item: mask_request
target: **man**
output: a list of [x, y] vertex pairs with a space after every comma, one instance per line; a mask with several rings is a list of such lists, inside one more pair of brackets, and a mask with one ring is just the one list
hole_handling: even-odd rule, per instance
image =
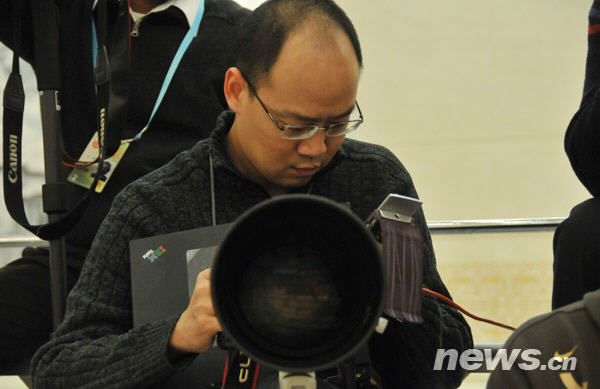
[[569, 216], [556, 230], [554, 238], [554, 277], [552, 301], [552, 308], [555, 309], [582, 299], [585, 293], [600, 288], [600, 138], [600, 110], [599, 106], [600, 68], [600, 1], [594, 0], [589, 15], [588, 50], [584, 88], [580, 109], [571, 120], [565, 135], [565, 149], [576, 175], [593, 197], [574, 207]]
[[492, 373], [487, 385], [488, 389], [513, 388], [564, 388], [568, 389], [597, 388], [600, 384], [600, 373], [598, 367], [600, 360], [598, 353], [600, 346], [600, 289], [586, 294], [583, 299], [545, 314], [533, 318], [524, 323], [512, 334], [503, 347], [508, 350], [509, 355], [515, 350], [531, 350], [537, 354], [530, 355], [534, 358], [518, 359], [509, 370], [503, 370], [501, 362]]
[[[180, 315], [132, 328], [129, 252], [129, 241], [137, 238], [211, 225], [231, 222], [251, 206], [283, 193], [307, 193], [350, 204], [352, 210], [363, 219], [391, 192], [417, 197], [409, 175], [396, 158], [383, 147], [345, 139], [344, 135], [358, 126], [362, 120], [356, 97], [362, 57], [357, 35], [345, 13], [330, 0], [271, 0], [258, 7], [245, 21], [238, 38], [236, 67], [228, 69], [225, 77], [224, 92], [231, 111], [222, 113], [211, 136], [176, 157], [170, 163], [127, 187], [117, 198], [101, 228], [86, 261], [80, 280], [69, 296], [66, 317], [53, 339], [39, 350], [32, 363], [35, 387], [114, 386], [156, 386], [211, 348], [215, 334], [221, 329], [211, 303], [209, 270], [199, 274], [189, 306]], [[434, 372], [433, 365], [437, 348], [464, 350], [472, 345], [470, 329], [456, 309], [423, 295], [423, 324], [391, 322], [383, 335], [374, 335], [369, 344], [373, 364], [385, 388], [416, 387], [458, 387], [463, 376], [461, 371]], [[424, 242], [424, 283], [428, 288], [449, 295], [435, 268], [435, 258], [423, 215], [420, 210], [416, 217]], [[223, 375], [220, 371], [206, 373], [207, 380]], [[219, 382], [199, 382], [207, 387]]]
[[[232, 41], [239, 26], [249, 11], [230, 0], [205, 0], [203, 17], [196, 36], [191, 42], [180, 63], [148, 129], [140, 140], [131, 144], [109, 178], [103, 191], [95, 194], [82, 219], [66, 237], [67, 248], [67, 272], [69, 288], [74, 285], [98, 227], [108, 212], [116, 194], [130, 182], [163, 165], [179, 152], [190, 147], [198, 140], [208, 136], [219, 113], [227, 107], [222, 88], [224, 71], [232, 64]], [[130, 0], [129, 10], [126, 0], [119, 2], [109, 0], [108, 9], [109, 18], [107, 40], [112, 69], [121, 71], [121, 79], [113, 75], [111, 88], [122, 91], [121, 98], [130, 102], [121, 107], [121, 121], [111, 118], [108, 131], [121, 131], [123, 139], [131, 138], [147, 125], [169, 67], [182, 40], [192, 25], [201, 4], [200, 0]], [[29, 359], [40, 345], [47, 341], [52, 328], [48, 259], [48, 250], [43, 248], [26, 248], [21, 258], [0, 269], [0, 368], [8, 369]], [[91, 45], [92, 1], [80, 2], [57, 0], [61, 17], [60, 34], [61, 81], [63, 88], [61, 92], [62, 115], [65, 149], [65, 163], [74, 165], [96, 130], [95, 101]], [[11, 0], [2, 0], [0, 4], [0, 39], [10, 47], [12, 43]], [[21, 53], [28, 61], [33, 62], [30, 10], [25, 2]], [[69, 204], [73, 204], [88, 190], [69, 183]], [[66, 177], [74, 169], [65, 167], [61, 173]]]

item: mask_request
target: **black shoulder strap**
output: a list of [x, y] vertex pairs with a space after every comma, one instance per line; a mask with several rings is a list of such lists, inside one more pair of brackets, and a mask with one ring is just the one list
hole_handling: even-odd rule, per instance
[[229, 349], [228, 353], [224, 378], [222, 385], [222, 389], [248, 389], [255, 388], [257, 383], [260, 371], [260, 365], [249, 356], [242, 353], [235, 349]]
[[364, 342], [350, 358], [342, 363], [339, 367], [339, 373], [341, 374], [342, 386], [346, 389], [356, 389], [381, 388], [381, 381], [377, 373], [373, 368], [371, 363], [368, 345], [368, 342]]
[[[12, 0], [13, 10], [13, 68], [4, 91], [3, 112], [3, 170], [4, 196], [8, 211], [12, 218], [22, 226], [42, 239], [53, 240], [60, 237], [69, 231], [81, 218], [96, 185], [99, 174], [97, 174], [90, 189], [80, 201], [60, 219], [54, 222], [42, 225], [30, 225], [24, 210], [22, 191], [22, 173], [21, 162], [23, 111], [25, 97], [21, 77], [19, 71], [19, 57], [21, 42], [21, 19], [23, 15], [22, 0]], [[46, 1], [33, 1], [31, 4], [33, 13], [45, 19], [42, 28], [51, 29], [45, 33], [51, 36], [56, 33], [56, 28], [58, 21], [56, 12], [48, 12]], [[99, 169], [102, 165], [104, 155], [102, 143], [103, 137], [99, 133], [100, 145], [100, 156]], [[55, 50], [56, 52], [48, 53], [50, 57], [54, 56], [58, 59], [58, 45], [50, 46], [45, 50]], [[99, 106], [107, 106], [107, 98], [98, 97]], [[100, 52], [106, 53], [104, 40], [99, 46], [99, 59], [101, 55]], [[103, 89], [106, 96], [108, 96], [107, 86], [108, 81], [106, 78], [105, 87], [99, 87], [99, 93]], [[56, 187], [45, 187], [44, 192], [50, 191]], [[44, 201], [44, 210], [48, 212], [46, 199]], [[107, 60], [106, 62], [106, 74], [109, 74]], [[100, 0], [101, 4], [107, 0]], [[103, 56], [103, 61], [108, 57]]]

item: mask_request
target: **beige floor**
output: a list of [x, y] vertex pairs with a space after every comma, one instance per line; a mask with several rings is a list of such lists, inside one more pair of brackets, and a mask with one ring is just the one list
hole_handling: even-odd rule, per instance
[[[472, 374], [468, 376], [460, 387], [460, 389], [474, 389], [485, 388], [485, 384], [489, 375], [490, 374]], [[0, 388], [5, 389], [25, 389], [28, 387], [16, 376], [0, 376]]]
[[[452, 296], [454, 301], [473, 314], [517, 327], [531, 317], [550, 311], [551, 305], [552, 277], [552, 231], [535, 231], [537, 232], [462, 234], [433, 234], [433, 241], [436, 253], [438, 270]], [[475, 343], [503, 343], [511, 335], [512, 331], [467, 318]]]

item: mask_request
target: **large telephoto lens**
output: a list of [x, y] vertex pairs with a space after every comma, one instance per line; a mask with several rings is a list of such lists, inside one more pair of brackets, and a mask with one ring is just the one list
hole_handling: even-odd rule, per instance
[[347, 358], [368, 339], [382, 311], [384, 280], [381, 254], [373, 238], [360, 219], [344, 206], [320, 197], [304, 195], [289, 195], [278, 197], [260, 204], [243, 214], [232, 226], [218, 249], [211, 275], [211, 284], [214, 308], [226, 335], [236, 346], [257, 360], [276, 369], [288, 371], [310, 371], [323, 369], [334, 365]]

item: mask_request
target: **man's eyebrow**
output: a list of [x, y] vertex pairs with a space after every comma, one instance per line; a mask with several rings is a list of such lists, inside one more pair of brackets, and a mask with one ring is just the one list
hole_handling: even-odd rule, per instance
[[354, 110], [356, 103], [354, 103], [349, 109], [339, 115], [332, 117], [325, 118], [311, 117], [300, 114], [295, 112], [287, 111], [275, 111], [274, 113], [278, 116], [288, 118], [292, 118], [296, 120], [305, 122], [310, 123], [318, 123], [322, 121], [330, 122], [347, 116], [351, 114]]

